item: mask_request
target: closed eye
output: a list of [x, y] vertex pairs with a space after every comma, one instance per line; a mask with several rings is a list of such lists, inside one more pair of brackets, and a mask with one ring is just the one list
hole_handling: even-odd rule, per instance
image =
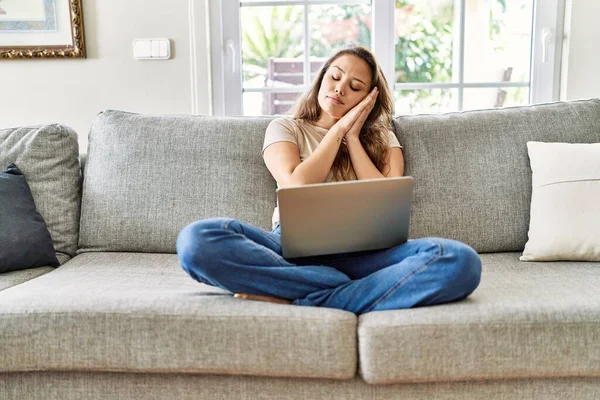
[[[340, 77], [335, 75], [331, 75], [331, 76], [334, 81], [338, 81], [342, 78]], [[352, 90], [356, 92], [356, 91], [360, 91], [360, 88], [355, 88], [351, 86], [351, 90]]]

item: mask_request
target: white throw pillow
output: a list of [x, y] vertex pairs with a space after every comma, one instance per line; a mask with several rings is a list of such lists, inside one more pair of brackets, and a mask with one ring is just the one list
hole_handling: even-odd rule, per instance
[[600, 261], [600, 143], [583, 144], [527, 142], [528, 151], [532, 173], [532, 193], [528, 239], [520, 261], [546, 261], [563, 260], [586, 261]]

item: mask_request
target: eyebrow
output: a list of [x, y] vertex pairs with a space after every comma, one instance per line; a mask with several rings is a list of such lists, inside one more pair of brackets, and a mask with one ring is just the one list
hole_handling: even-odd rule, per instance
[[[353, 77], [353, 79], [358, 81], [362, 83], [363, 85], [367, 86], [363, 81], [355, 77]], [[343, 73], [345, 73], [345, 71], [339, 67], [334, 65], [333, 67], [334, 67], [338, 69]]]

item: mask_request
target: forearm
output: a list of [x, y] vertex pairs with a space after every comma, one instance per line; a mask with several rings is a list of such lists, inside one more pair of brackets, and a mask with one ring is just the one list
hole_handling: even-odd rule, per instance
[[349, 152], [353, 168], [358, 180], [367, 179], [383, 178], [385, 177], [376, 167], [371, 160], [357, 137], [350, 138], [346, 137], [346, 142]]
[[344, 134], [334, 126], [328, 131], [313, 153], [296, 167], [292, 173], [291, 184], [298, 185], [316, 183], [321, 183], [325, 182], [340, 147]]

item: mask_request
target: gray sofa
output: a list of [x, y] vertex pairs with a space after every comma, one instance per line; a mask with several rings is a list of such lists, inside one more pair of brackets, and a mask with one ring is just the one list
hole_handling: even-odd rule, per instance
[[268, 229], [275, 201], [275, 184], [263, 163], [260, 152], [265, 129], [271, 118], [144, 115], [108, 110], [97, 115], [91, 128], [84, 168], [80, 175], [76, 134], [66, 126], [54, 125], [0, 131], [0, 163], [17, 160], [31, 186], [36, 203], [47, 223], [62, 265], [56, 269], [47, 267], [0, 274], [0, 399], [497, 399], [520, 398], [555, 399], [596, 399], [600, 397], [600, 262], [523, 262], [518, 260], [527, 240], [531, 189], [531, 176], [526, 141], [600, 143], [600, 99], [501, 109], [444, 114], [396, 117], [394, 128], [405, 153], [406, 173], [416, 179], [411, 219], [411, 237], [438, 236], [462, 240], [480, 252], [483, 264], [482, 283], [470, 297], [458, 303], [356, 315], [342, 310], [293, 306], [236, 299], [231, 293], [193, 281], [180, 267], [175, 252], [176, 235], [186, 224], [206, 217], [229, 216]]

